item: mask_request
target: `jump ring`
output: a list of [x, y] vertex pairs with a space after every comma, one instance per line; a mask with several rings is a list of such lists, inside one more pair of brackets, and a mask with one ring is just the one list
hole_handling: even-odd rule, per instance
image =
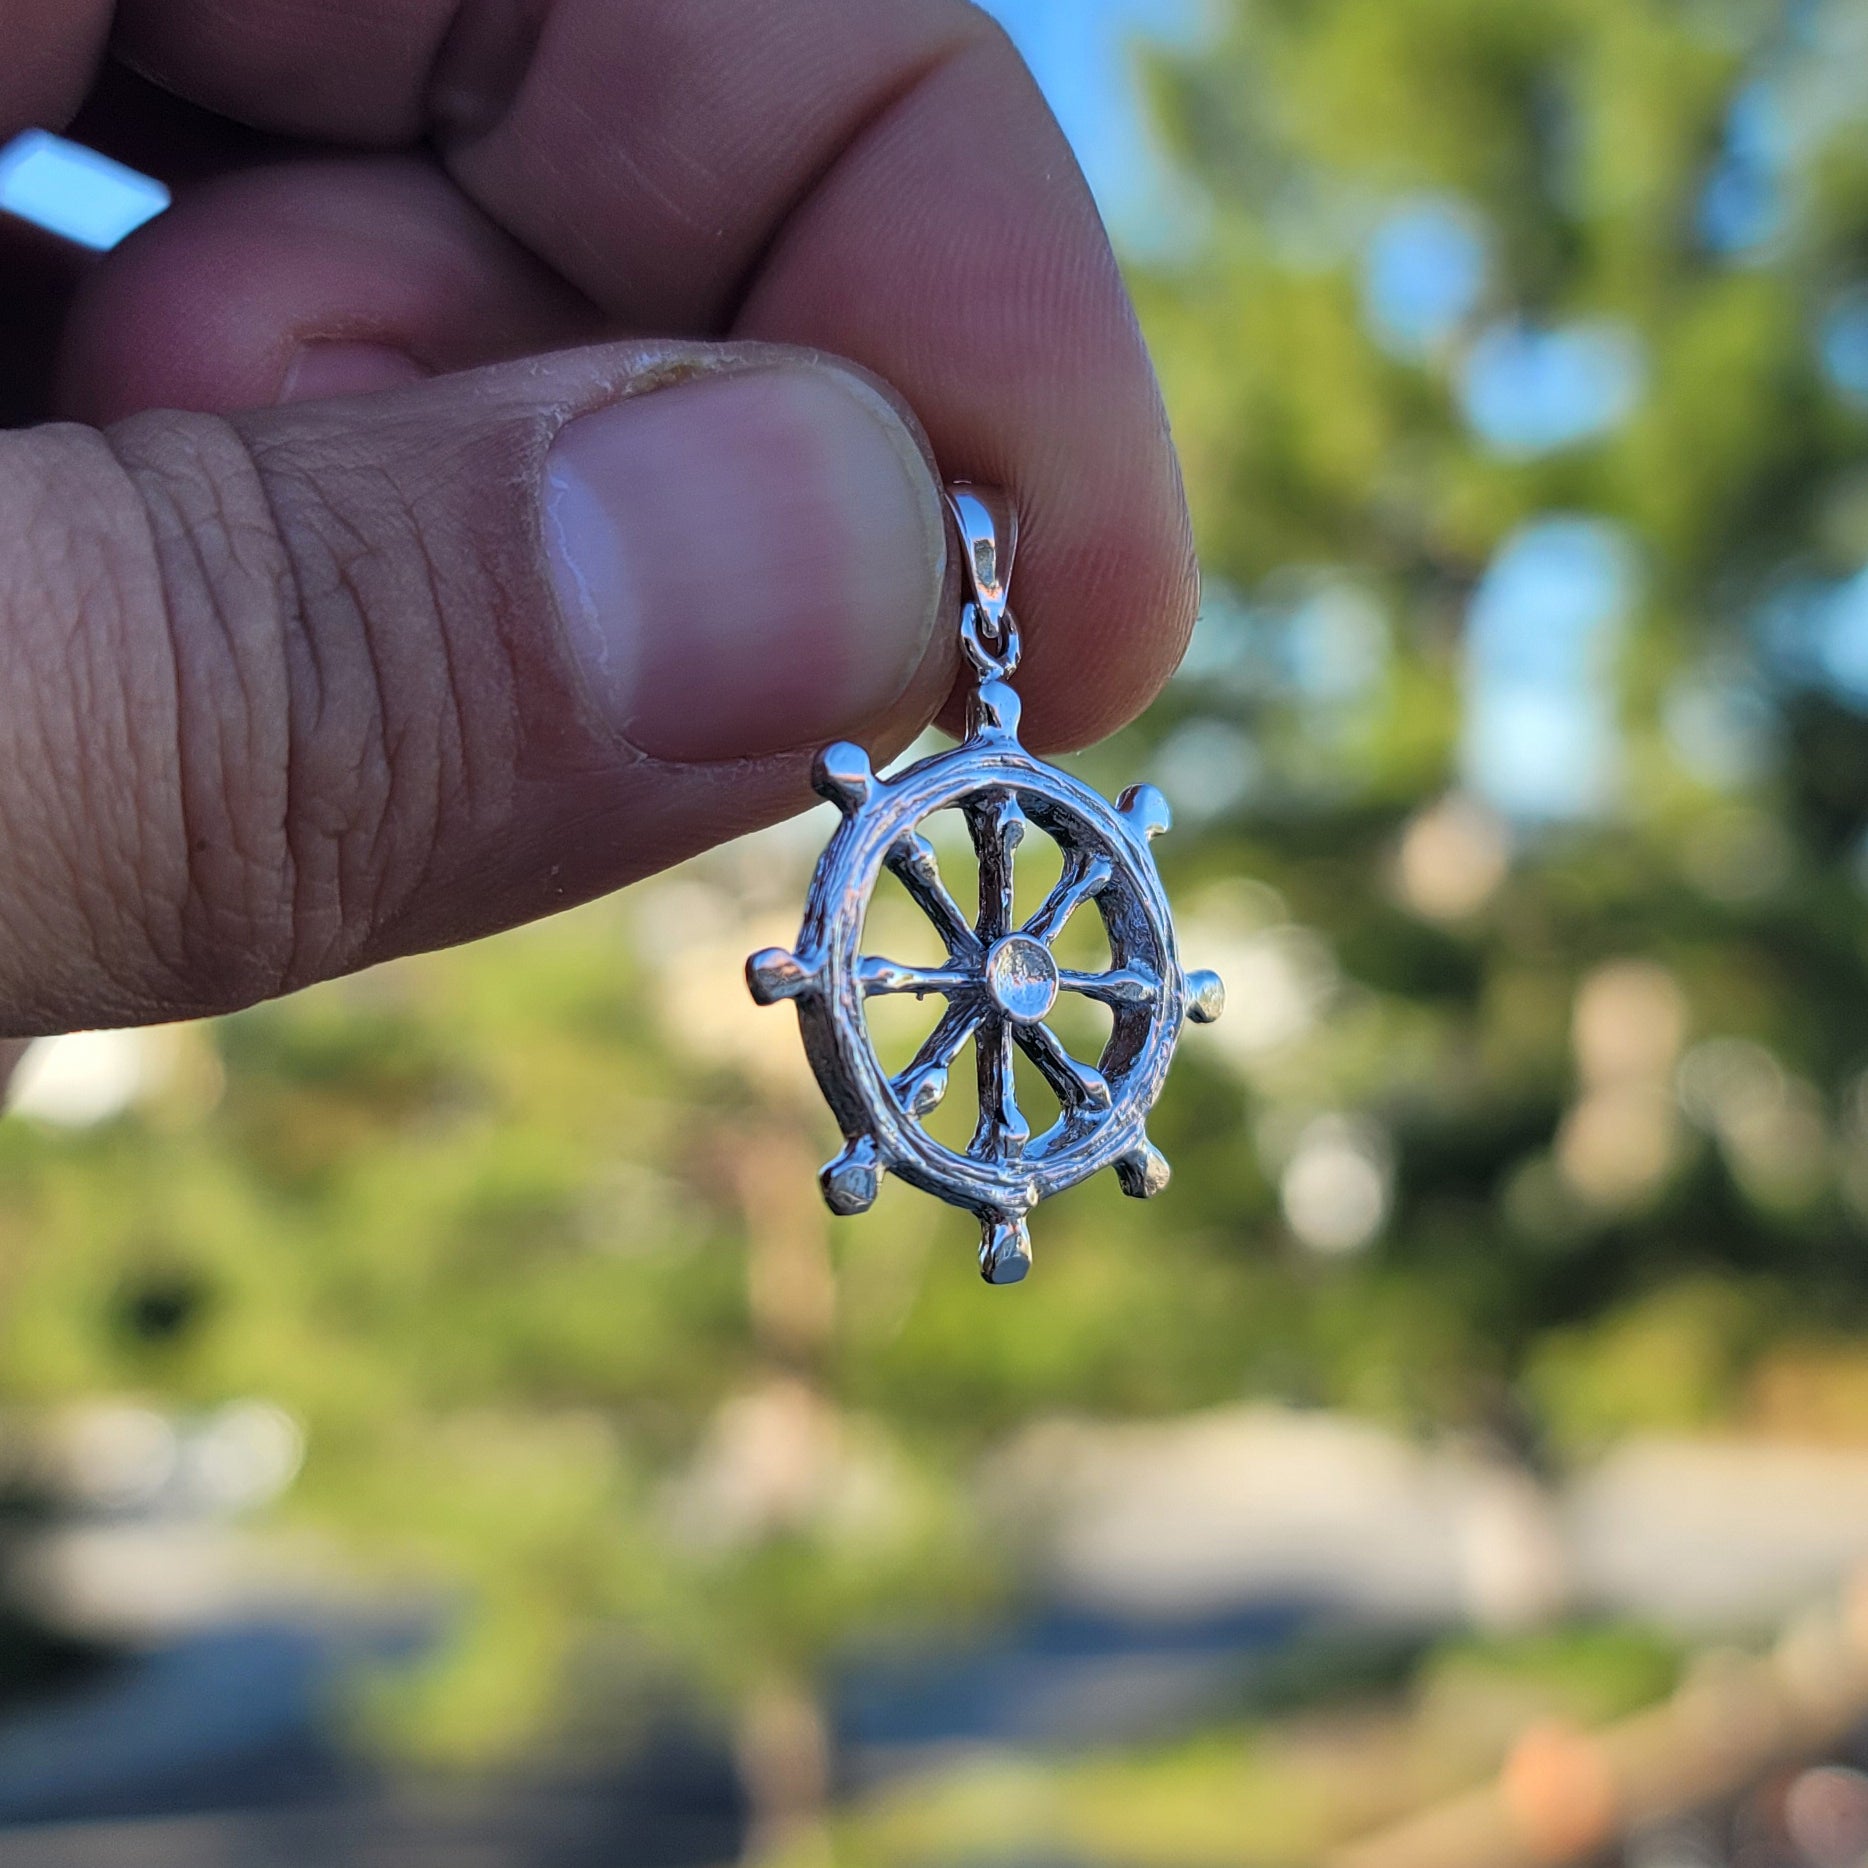
[[1001, 612], [1001, 626], [990, 639], [978, 605], [970, 601], [962, 607], [960, 630], [962, 645], [975, 672], [983, 679], [1007, 680], [1019, 665], [1022, 648], [1021, 636], [1015, 619], [1009, 608]]

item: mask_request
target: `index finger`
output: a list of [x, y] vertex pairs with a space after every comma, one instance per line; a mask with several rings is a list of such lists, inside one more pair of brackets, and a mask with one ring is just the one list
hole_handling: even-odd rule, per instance
[[1154, 377], [1102, 226], [1062, 135], [1002, 32], [964, 0], [559, 0], [528, 7], [454, 0], [390, 0], [306, 7], [303, 0], [124, 0], [118, 38], [137, 63], [181, 95], [265, 128], [382, 146], [432, 137], [454, 179], [486, 210], [624, 325], [639, 330], [739, 335], [821, 348], [859, 362], [894, 384], [919, 414], [946, 475], [1005, 486], [1017, 499], [1023, 539], [1014, 592], [1027, 642], [1027, 718], [1040, 744], [1085, 744], [1143, 707], [1178, 660], [1193, 613], [1195, 582], [1184, 501]]

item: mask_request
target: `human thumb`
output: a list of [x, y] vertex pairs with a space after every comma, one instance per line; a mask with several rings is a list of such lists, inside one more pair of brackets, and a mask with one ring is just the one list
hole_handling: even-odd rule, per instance
[[231, 417], [149, 413], [107, 430], [55, 426], [0, 436], [0, 977], [0, 1036], [219, 1012], [396, 954], [458, 940], [567, 905], [798, 808], [812, 746], [842, 736], [892, 751], [936, 710], [952, 677], [948, 647], [935, 637], [946, 551], [935, 479], [911, 426], [872, 382], [807, 352], [627, 345], [530, 360], [372, 396]]

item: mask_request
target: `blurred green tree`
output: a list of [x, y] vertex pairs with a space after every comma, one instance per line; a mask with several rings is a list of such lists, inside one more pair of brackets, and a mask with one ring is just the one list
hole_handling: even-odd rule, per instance
[[1143, 282], [1144, 315], [1165, 374], [1213, 588], [1159, 757], [1218, 790], [1193, 865], [1269, 886], [1214, 901], [1237, 931], [1235, 968], [1284, 1007], [1234, 1031], [1259, 1179], [1224, 1170], [1218, 1123], [1193, 1175], [1222, 1249], [1267, 1250], [1270, 1184], [1314, 1270], [1293, 1274], [1281, 1338], [1241, 1344], [1240, 1380], [1490, 1426], [1523, 1451], [1549, 1433], [1572, 1445], [1632, 1420], [1703, 1421], [1730, 1412], [1773, 1343], [1859, 1324], [1868, 1283], [1862, 838], [1867, 824], [1868, 299], [1867, 12], [1851, 0], [1796, 5], [1558, 0], [1525, 8], [1482, 0], [1263, 0], [1231, 8], [1212, 48], [1156, 71], [1161, 113], [1211, 215], [1203, 242]]
[[566, 1677], [600, 1726], [656, 1680], [700, 1681], [734, 1706], [774, 1839], [810, 1827], [822, 1788], [821, 1671], [854, 1630], [1002, 1599], [1022, 1578], [974, 1508], [973, 1457], [1035, 1413], [1156, 1414], [1257, 1394], [1483, 1429], [1533, 1464], [1639, 1422], [1694, 1425], [1743, 1413], [1846, 1426], [1868, 1364], [1847, 1342], [1868, 1308], [1868, 969], [1861, 858], [1868, 808], [1868, 7], [1855, 0], [1240, 0], [1207, 51], [1154, 68], [1159, 113], [1207, 217], [1201, 238], [1137, 279], [1186, 462], [1211, 592], [1188, 669], [1146, 723], [1083, 764], [1109, 787], [1152, 770], [1184, 819], [1158, 848], [1187, 910], [1188, 955], [1229, 975], [1229, 1019], [1188, 1047], [1156, 1123], [1176, 1184], [1147, 1209], [1091, 1185], [1046, 1210], [1037, 1280], [1010, 1295], [977, 1284], [968, 1225], [895, 1188], [865, 1220], [829, 1227], [810, 1180], [833, 1141], [786, 1020], [743, 1001], [740, 958], [790, 934], [811, 843], [789, 832], [553, 924], [323, 989], [153, 1046], [143, 1093], [90, 1127], [20, 1116], [0, 1127], [0, 1398], [21, 1409], [129, 1393], [183, 1408], [261, 1394], [304, 1424], [309, 1459], [285, 1515], [384, 1570], [454, 1585], [473, 1606], [440, 1666], [380, 1702], [402, 1733], [440, 1757], [473, 1758], [562, 1724]]

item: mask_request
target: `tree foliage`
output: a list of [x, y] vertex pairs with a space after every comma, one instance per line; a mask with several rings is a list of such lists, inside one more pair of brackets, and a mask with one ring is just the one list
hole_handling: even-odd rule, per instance
[[442, 1670], [400, 1703], [405, 1732], [461, 1756], [535, 1732], [572, 1657], [615, 1650], [619, 1679], [669, 1672], [729, 1696], [810, 1677], [855, 1629], [1002, 1600], [1022, 1584], [967, 1482], [977, 1453], [1038, 1413], [1158, 1414], [1250, 1395], [1341, 1404], [1569, 1449], [1642, 1420], [1692, 1424], [1861, 1388], [1847, 1336], [1868, 1309], [1868, 986], [1860, 857], [1868, 812], [1868, 309], [1867, 7], [1676, 0], [1238, 0], [1212, 47], [1153, 72], [1159, 115], [1206, 212], [1202, 240], [1137, 281], [1184, 454], [1211, 591], [1190, 667], [1146, 723], [1082, 762], [1100, 784], [1161, 776], [1183, 821], [1157, 848], [1187, 911], [1187, 958], [1230, 974], [1229, 1021], [1190, 1040], [1155, 1126], [1176, 1182], [1147, 1209], [1086, 1187], [1041, 1215], [1037, 1277], [1009, 1295], [977, 1284], [968, 1225], [895, 1188], [864, 1221], [828, 1226], [810, 1177], [834, 1143], [784, 1017], [743, 1003], [742, 954], [790, 934], [809, 841], [790, 832], [551, 925], [342, 983], [160, 1043], [146, 1092], [112, 1121], [77, 1130], [22, 1116], [0, 1128], [0, 1395], [22, 1410], [127, 1393], [182, 1409], [263, 1394], [304, 1423], [310, 1457], [284, 1513], [379, 1571], [448, 1582], [473, 1606]]

